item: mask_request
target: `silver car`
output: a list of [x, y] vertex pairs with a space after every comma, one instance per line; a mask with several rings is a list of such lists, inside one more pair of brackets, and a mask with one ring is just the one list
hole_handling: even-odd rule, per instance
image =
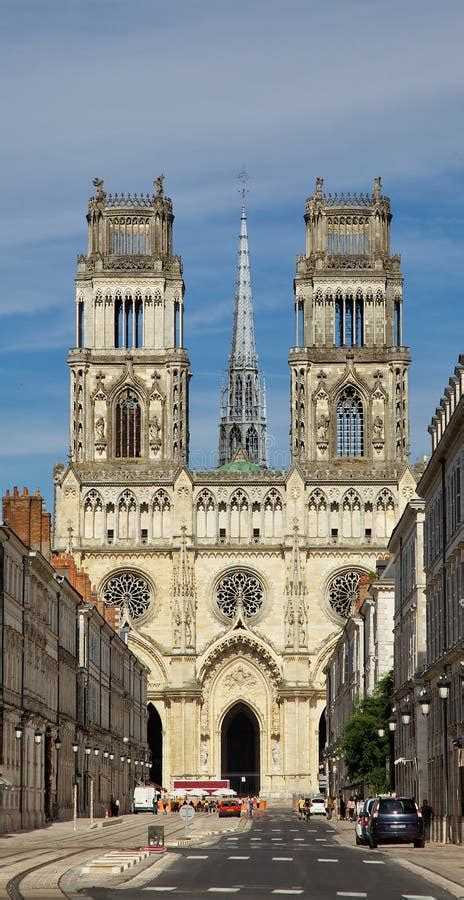
[[364, 801], [364, 802], [361, 812], [357, 815], [355, 823], [355, 835], [356, 845], [368, 845], [369, 843], [367, 831], [367, 827], [371, 810], [374, 803], [377, 798], [375, 797], [371, 797]]

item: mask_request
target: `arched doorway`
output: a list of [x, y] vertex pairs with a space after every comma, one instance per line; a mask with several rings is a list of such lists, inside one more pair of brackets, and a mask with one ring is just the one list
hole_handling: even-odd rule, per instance
[[324, 709], [321, 714], [319, 721], [319, 733], [318, 756], [318, 765], [319, 789], [321, 793], [325, 793], [328, 787], [327, 780], [327, 775], [325, 761], [325, 751], [327, 740], [326, 710]]
[[147, 740], [151, 753], [151, 766], [149, 776], [150, 780], [160, 786], [162, 786], [162, 753], [163, 749], [162, 732], [162, 723], [158, 712], [153, 705], [149, 702], [148, 707]]
[[231, 788], [241, 795], [258, 794], [260, 787], [260, 732], [258, 720], [251, 708], [240, 702], [233, 706], [226, 715], [223, 721], [221, 733], [221, 777], [229, 779]]

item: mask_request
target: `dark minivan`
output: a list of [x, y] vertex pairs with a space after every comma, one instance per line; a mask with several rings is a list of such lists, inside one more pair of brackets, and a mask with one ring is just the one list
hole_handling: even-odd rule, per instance
[[422, 815], [414, 799], [399, 797], [387, 797], [385, 798], [377, 798], [371, 809], [367, 829], [368, 844], [372, 848], [376, 848], [379, 843], [399, 842], [406, 843], [412, 842], [415, 848], [424, 848], [424, 828]]

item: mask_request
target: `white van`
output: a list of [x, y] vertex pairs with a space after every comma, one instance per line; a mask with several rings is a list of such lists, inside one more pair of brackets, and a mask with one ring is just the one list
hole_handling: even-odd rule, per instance
[[132, 809], [134, 813], [143, 812], [153, 812], [153, 800], [155, 796], [158, 800], [159, 794], [153, 786], [145, 786], [141, 785], [135, 787], [133, 796]]

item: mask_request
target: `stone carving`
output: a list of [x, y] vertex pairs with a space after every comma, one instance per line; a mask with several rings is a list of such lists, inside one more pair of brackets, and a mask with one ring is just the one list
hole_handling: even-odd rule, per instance
[[277, 771], [280, 767], [281, 758], [281, 754], [280, 741], [276, 737], [272, 744], [272, 750], [271, 750], [273, 766], [274, 771]]
[[151, 450], [156, 453], [160, 450], [161, 446], [161, 426], [158, 418], [156, 414], [152, 416], [149, 422], [149, 442]]
[[208, 759], [209, 752], [208, 747], [208, 742], [206, 738], [201, 741], [200, 756], [200, 762], [202, 766], [206, 766]]
[[164, 195], [164, 180], [165, 176], [162, 174], [158, 176], [154, 182], [154, 186], [156, 197], [161, 199]]
[[384, 439], [384, 423], [383, 418], [379, 415], [374, 417], [372, 428], [373, 440], [372, 439], [373, 447], [377, 450], [381, 450], [383, 447], [385, 442]]
[[96, 442], [101, 442], [105, 441], [105, 424], [104, 420], [101, 415], [95, 422], [95, 434]]
[[245, 688], [252, 688], [256, 686], [257, 680], [253, 674], [241, 664], [238, 664], [224, 680], [224, 684], [227, 691], [230, 692], [235, 691], [238, 687], [241, 691]]
[[67, 486], [64, 493], [66, 498], [69, 499], [76, 497], [77, 493], [77, 491], [76, 487], [72, 486]]

